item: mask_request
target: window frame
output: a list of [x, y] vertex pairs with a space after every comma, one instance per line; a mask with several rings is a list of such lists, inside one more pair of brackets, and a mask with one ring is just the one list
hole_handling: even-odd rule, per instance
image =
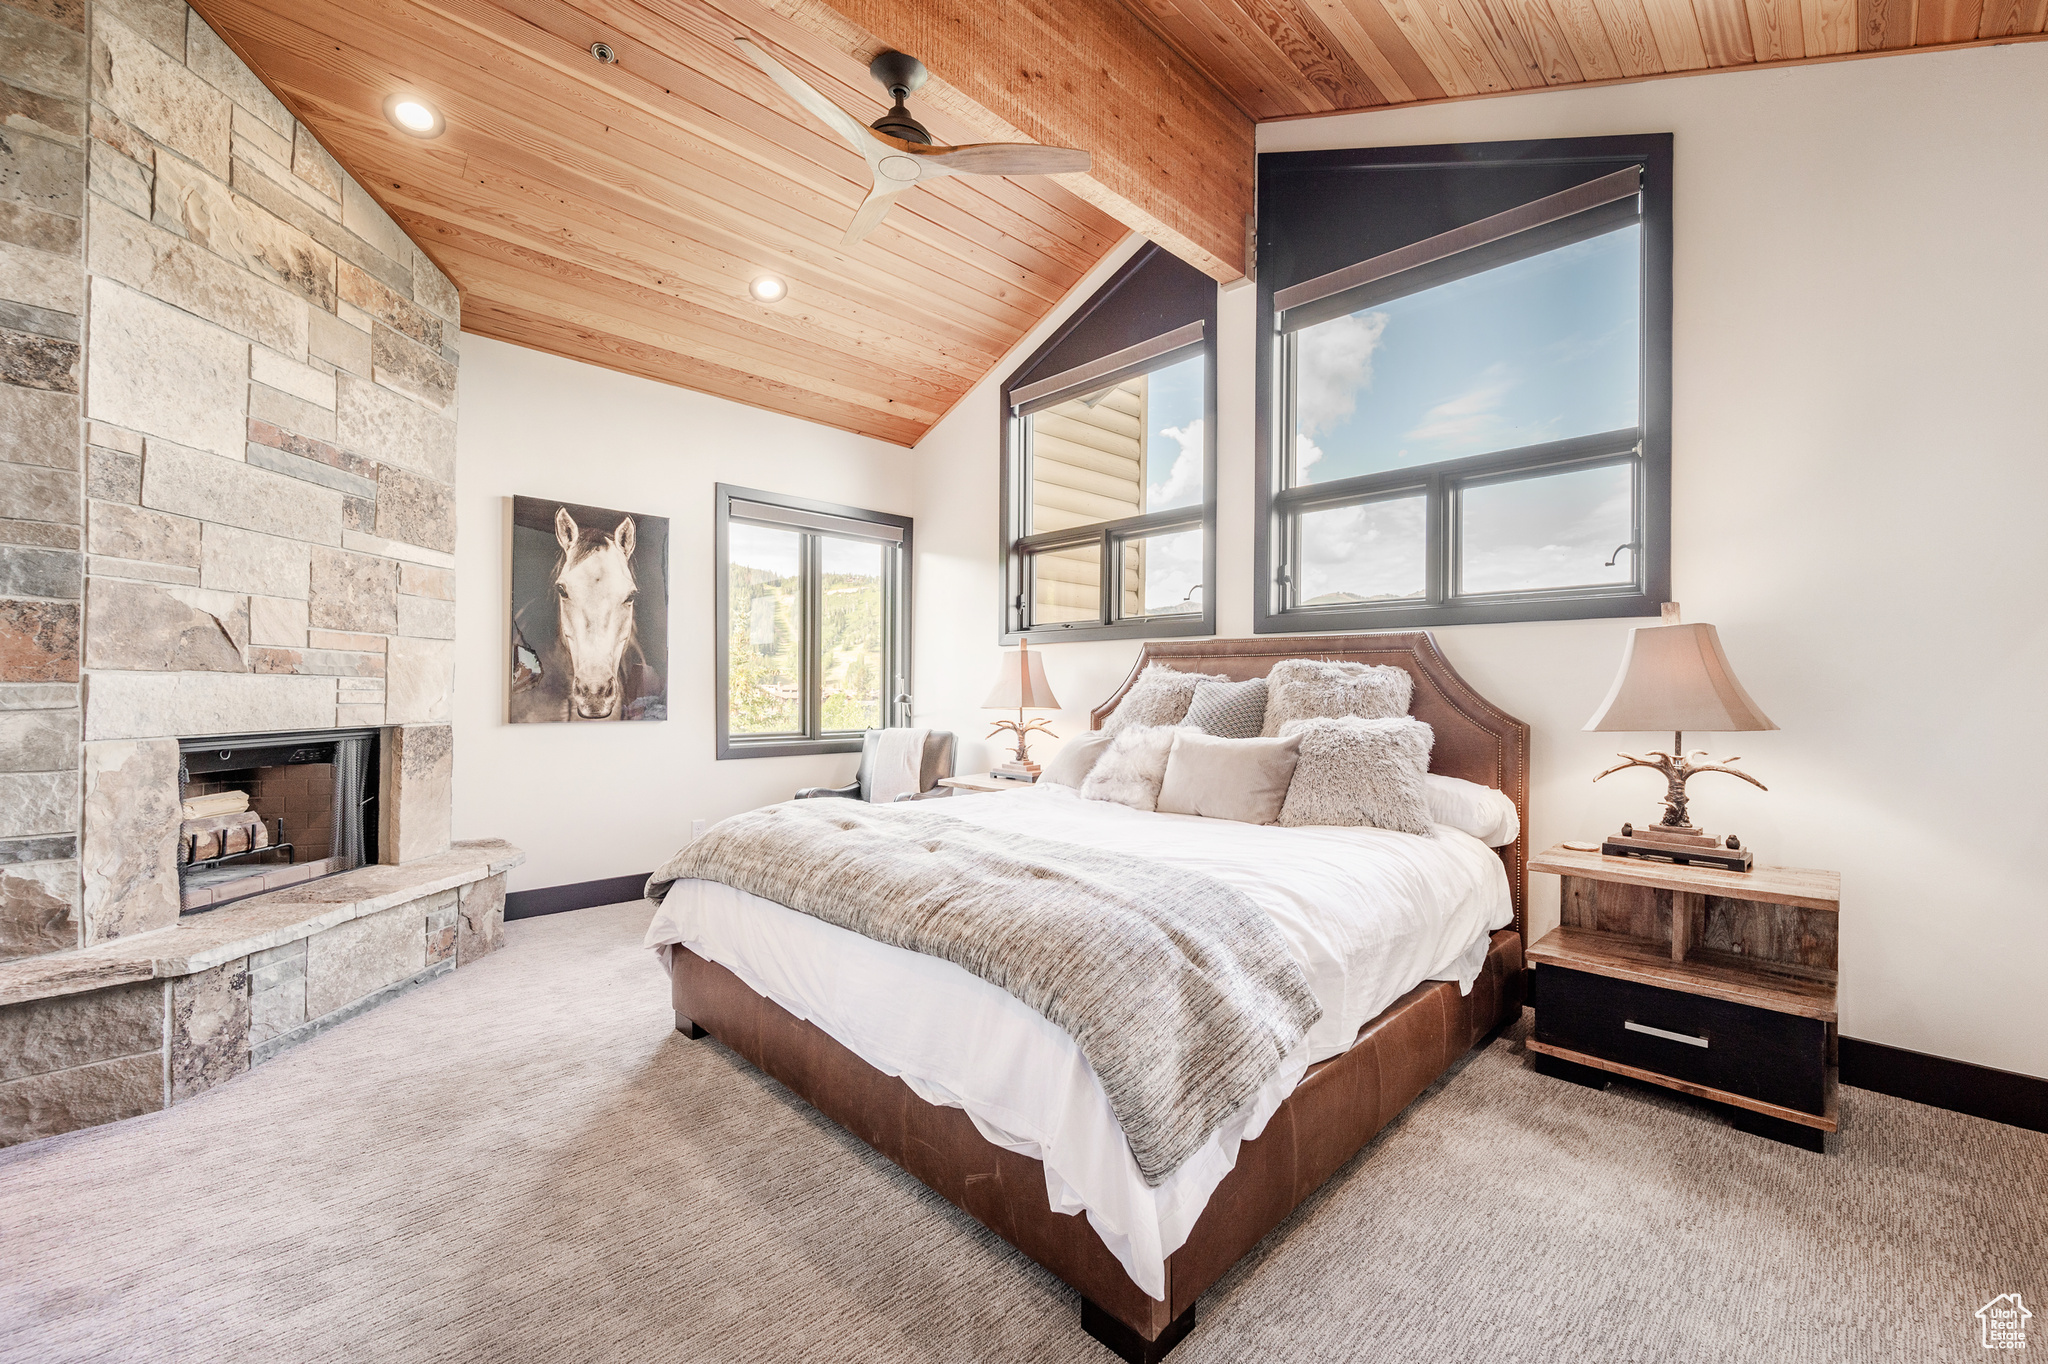
[[[1282, 268], [1260, 271], [1257, 288], [1256, 460], [1253, 629], [1261, 634], [1657, 615], [1670, 593], [1671, 135], [1639, 136], [1261, 155], [1259, 257]], [[1642, 168], [1638, 198], [1642, 256], [1638, 427], [1324, 482], [1291, 486], [1295, 344], [1274, 295], [1331, 271], [1294, 263], [1340, 256], [1347, 215], [1338, 210], [1299, 225], [1262, 210], [1274, 178], [1330, 185], [1356, 197], [1360, 170], [1443, 171], [1448, 177], [1481, 173], [1493, 166], [1533, 169], [1565, 168], [1576, 186], [1633, 165]], [[1464, 595], [1456, 592], [1463, 564], [1461, 493], [1467, 487], [1622, 463], [1634, 465], [1635, 531], [1631, 582], [1619, 585]], [[1299, 514], [1415, 494], [1425, 496], [1425, 597], [1409, 601], [1303, 607], [1291, 601], [1299, 559]], [[1546, 251], [1599, 234], [1582, 231], [1597, 208], [1529, 228], [1296, 307], [1337, 316]], [[1437, 234], [1419, 230], [1409, 240], [1419, 242]]]
[[[817, 540], [834, 532], [816, 518], [866, 523], [895, 530], [901, 536], [894, 543], [877, 536], [882, 548], [883, 678], [882, 728], [908, 722], [911, 702], [912, 517], [719, 483], [715, 485], [715, 654], [716, 756], [717, 760], [859, 752], [863, 731], [824, 731], [820, 647], [822, 572]], [[730, 525], [735, 519], [744, 524], [771, 526], [800, 534], [800, 613], [803, 624], [799, 644], [802, 732], [758, 736], [734, 735], [730, 727], [730, 672], [731, 622]], [[735, 500], [813, 520], [784, 522], [732, 511]]]
[[[999, 639], [1003, 643], [1203, 636], [1215, 634], [1217, 465], [1217, 333], [1214, 283], [1150, 244], [1136, 254], [1001, 387], [1000, 542], [1001, 585]], [[1028, 416], [1065, 401], [1198, 356], [1204, 359], [1203, 438], [1203, 497], [1199, 503], [1056, 531], [1026, 532], [1031, 502]], [[1148, 536], [1193, 529], [1204, 533], [1200, 612], [1130, 617], [1118, 616], [1124, 546]], [[1092, 543], [1100, 546], [1098, 615], [1094, 621], [1028, 623], [1036, 576], [1031, 570], [1033, 555]], [[1162, 274], [1182, 272], [1200, 280], [1174, 281], [1173, 297], [1149, 299], [1150, 284]]]

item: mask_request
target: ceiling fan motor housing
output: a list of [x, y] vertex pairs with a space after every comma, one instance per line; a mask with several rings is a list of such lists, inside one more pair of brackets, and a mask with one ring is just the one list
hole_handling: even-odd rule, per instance
[[909, 114], [904, 102], [906, 97], [921, 88], [928, 78], [928, 71], [920, 61], [904, 53], [889, 50], [879, 53], [870, 63], [869, 72], [891, 95], [895, 104], [888, 112], [869, 126], [878, 132], [921, 145], [931, 145], [932, 140], [927, 130]]
[[934, 143], [927, 129], [908, 113], [905, 100], [927, 82], [928, 72], [918, 60], [894, 50], [878, 53], [870, 63], [870, 74], [890, 92], [892, 108], [868, 126], [746, 38], [734, 40], [751, 61], [805, 111], [847, 140], [866, 162], [874, 182], [841, 243], [843, 249], [860, 243], [884, 217], [897, 197], [923, 181], [954, 175], [1048, 175], [1085, 173], [1093, 162], [1088, 153], [1076, 149], [1028, 143], [949, 146]]

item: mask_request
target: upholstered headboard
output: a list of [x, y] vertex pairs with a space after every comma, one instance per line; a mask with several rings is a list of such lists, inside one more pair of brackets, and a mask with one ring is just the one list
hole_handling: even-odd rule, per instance
[[1225, 675], [1237, 680], [1265, 676], [1276, 661], [1291, 658], [1331, 659], [1404, 668], [1415, 681], [1411, 713], [1434, 729], [1431, 771], [1498, 788], [1515, 801], [1523, 831], [1514, 843], [1498, 849], [1508, 872], [1515, 913], [1514, 929], [1527, 941], [1525, 905], [1528, 816], [1529, 728], [1482, 697], [1450, 666], [1427, 631], [1148, 642], [1120, 689], [1092, 712], [1091, 726], [1098, 729], [1147, 665], [1157, 661], [1180, 670]]

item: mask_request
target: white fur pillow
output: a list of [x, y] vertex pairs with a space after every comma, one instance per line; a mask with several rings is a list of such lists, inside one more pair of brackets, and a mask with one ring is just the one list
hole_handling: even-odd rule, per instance
[[1168, 725], [1127, 727], [1114, 737], [1081, 785], [1079, 793], [1083, 798], [1118, 803], [1143, 811], [1155, 811], [1176, 729]]
[[1371, 719], [1404, 717], [1408, 713], [1413, 687], [1412, 678], [1404, 669], [1347, 662], [1291, 659], [1276, 663], [1268, 673], [1267, 702], [1261, 733], [1262, 737], [1281, 735], [1286, 724], [1300, 719], [1354, 716]]
[[1155, 662], [1145, 669], [1117, 707], [1103, 722], [1101, 729], [1114, 734], [1131, 727], [1178, 724], [1187, 714], [1196, 687], [1203, 681], [1228, 682], [1228, 677], [1180, 671]]
[[1432, 824], [1425, 779], [1434, 735], [1429, 725], [1411, 718], [1369, 719], [1353, 717], [1317, 718], [1288, 722], [1285, 734], [1301, 736], [1300, 754], [1278, 819], [1281, 826], [1368, 826], [1427, 836]]

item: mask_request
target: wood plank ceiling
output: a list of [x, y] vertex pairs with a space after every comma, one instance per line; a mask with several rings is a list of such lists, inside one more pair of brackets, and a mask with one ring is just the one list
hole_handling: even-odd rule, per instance
[[[848, 111], [872, 121], [887, 105], [860, 63], [749, 0], [201, 0], [196, 7], [461, 288], [464, 329], [907, 445], [915, 442], [1126, 233], [1122, 225], [1048, 178], [955, 177], [917, 188], [855, 249], [838, 245], [871, 181], [858, 152], [797, 109], [730, 43], [750, 32]], [[447, 131], [430, 141], [399, 134], [381, 114], [386, 95], [416, 93], [443, 114]], [[773, 307], [753, 303], [746, 286], [763, 273], [786, 279], [790, 297]], [[918, 109], [936, 138], [973, 141], [935, 109]], [[601, 38], [619, 60], [604, 66], [588, 50]]]
[[2039, 36], [2048, 24], [2048, 0], [1122, 0], [1217, 84], [1254, 120], [1269, 120], [1414, 102], [1755, 65]]
[[[982, 65], [949, 90], [944, 69], [912, 108], [942, 142], [986, 141], [1004, 60], [997, 35], [952, 33], [981, 11], [959, 0], [831, 0], [194, 0], [197, 8], [461, 288], [466, 330], [895, 442], [913, 445], [1126, 234], [1098, 202], [1145, 222], [1118, 193], [1079, 183], [1096, 203], [1049, 179], [953, 178], [918, 187], [855, 249], [838, 244], [870, 182], [859, 154], [787, 101], [730, 43], [748, 33], [863, 122], [886, 108], [864, 68], [866, 33], [923, 28], [943, 57]], [[2036, 36], [2048, 25], [2048, 0], [1046, 0], [1134, 15], [1163, 66], [1202, 88], [1185, 98], [1218, 128], [1243, 111], [1227, 152], [1249, 185], [1249, 121], [1700, 70]], [[1166, 112], [1116, 106], [1112, 71], [1066, 75], [1041, 53], [1012, 67], [1043, 99], [1088, 101], [1091, 116], [1141, 124]], [[446, 133], [429, 141], [398, 134], [380, 113], [386, 96], [399, 91], [423, 97], [446, 117]], [[773, 307], [751, 302], [747, 283], [765, 273], [786, 279], [790, 297]], [[1190, 186], [1167, 165], [1149, 168], [1162, 201], [1189, 204]], [[1194, 199], [1235, 223], [1235, 192]], [[1223, 278], [1238, 268], [1212, 251], [1196, 264]], [[617, 65], [596, 62], [589, 47], [601, 39], [617, 51]]]

